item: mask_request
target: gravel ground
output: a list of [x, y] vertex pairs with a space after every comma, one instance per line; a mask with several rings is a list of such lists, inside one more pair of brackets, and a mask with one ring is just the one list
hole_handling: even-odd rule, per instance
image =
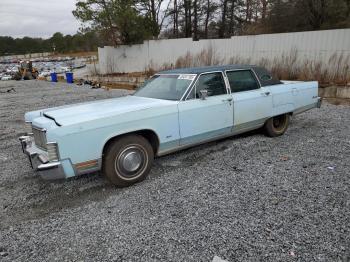
[[[207, 144], [157, 159], [149, 177], [146, 181], [128, 188], [118, 189], [110, 185], [98, 173], [55, 183], [41, 180], [31, 169], [26, 157], [22, 153], [17, 139], [24, 131], [23, 113], [30, 110], [84, 101], [125, 95], [127, 91], [108, 91], [36, 81], [13, 82], [0, 82], [0, 260], [12, 261], [211, 261], [217, 256], [228, 261], [350, 261], [350, 107], [325, 104], [320, 108], [294, 117], [286, 134], [278, 138], [268, 138], [258, 132], [251, 133]], [[6, 92], [13, 87], [15, 91]]]

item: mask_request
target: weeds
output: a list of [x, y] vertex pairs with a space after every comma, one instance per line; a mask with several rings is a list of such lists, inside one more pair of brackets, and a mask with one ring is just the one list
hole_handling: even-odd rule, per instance
[[263, 58], [257, 61], [250, 58], [246, 58], [235, 56], [226, 59], [219, 56], [214, 49], [210, 47], [196, 54], [187, 53], [176, 60], [175, 65], [171, 64], [164, 64], [158, 68], [154, 65], [150, 66], [146, 72], [155, 72], [159, 70], [163, 70], [175, 68], [206, 66], [224, 64], [255, 64], [266, 68], [271, 71], [273, 75], [280, 79], [286, 80], [317, 81], [324, 85], [330, 84], [345, 85], [350, 82], [350, 55], [344, 55], [344, 53], [334, 53], [329, 59], [327, 64], [318, 59], [313, 60], [308, 58], [301, 58], [301, 57], [296, 49], [291, 50], [289, 53], [285, 53], [280, 56], [273, 59]]

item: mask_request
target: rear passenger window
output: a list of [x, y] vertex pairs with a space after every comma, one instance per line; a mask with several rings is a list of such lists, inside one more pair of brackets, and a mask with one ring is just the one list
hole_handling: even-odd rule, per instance
[[253, 74], [250, 70], [238, 70], [240, 71], [236, 71], [226, 72], [230, 85], [231, 91], [232, 93], [237, 92], [259, 89], [259, 85], [255, 78]]

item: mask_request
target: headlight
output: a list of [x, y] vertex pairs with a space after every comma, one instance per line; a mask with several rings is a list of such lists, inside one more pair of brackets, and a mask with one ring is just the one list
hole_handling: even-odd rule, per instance
[[47, 143], [47, 150], [48, 154], [49, 162], [52, 162], [59, 161], [58, 146], [56, 142], [49, 142], [51, 143]]

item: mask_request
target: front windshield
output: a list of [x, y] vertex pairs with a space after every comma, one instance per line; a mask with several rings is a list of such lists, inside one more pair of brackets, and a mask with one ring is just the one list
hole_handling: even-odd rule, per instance
[[148, 81], [137, 91], [133, 94], [136, 96], [152, 98], [168, 100], [174, 100], [176, 101], [181, 99], [186, 90], [192, 82], [195, 79], [196, 75], [190, 74], [176, 74], [172, 75], [155, 75]]

